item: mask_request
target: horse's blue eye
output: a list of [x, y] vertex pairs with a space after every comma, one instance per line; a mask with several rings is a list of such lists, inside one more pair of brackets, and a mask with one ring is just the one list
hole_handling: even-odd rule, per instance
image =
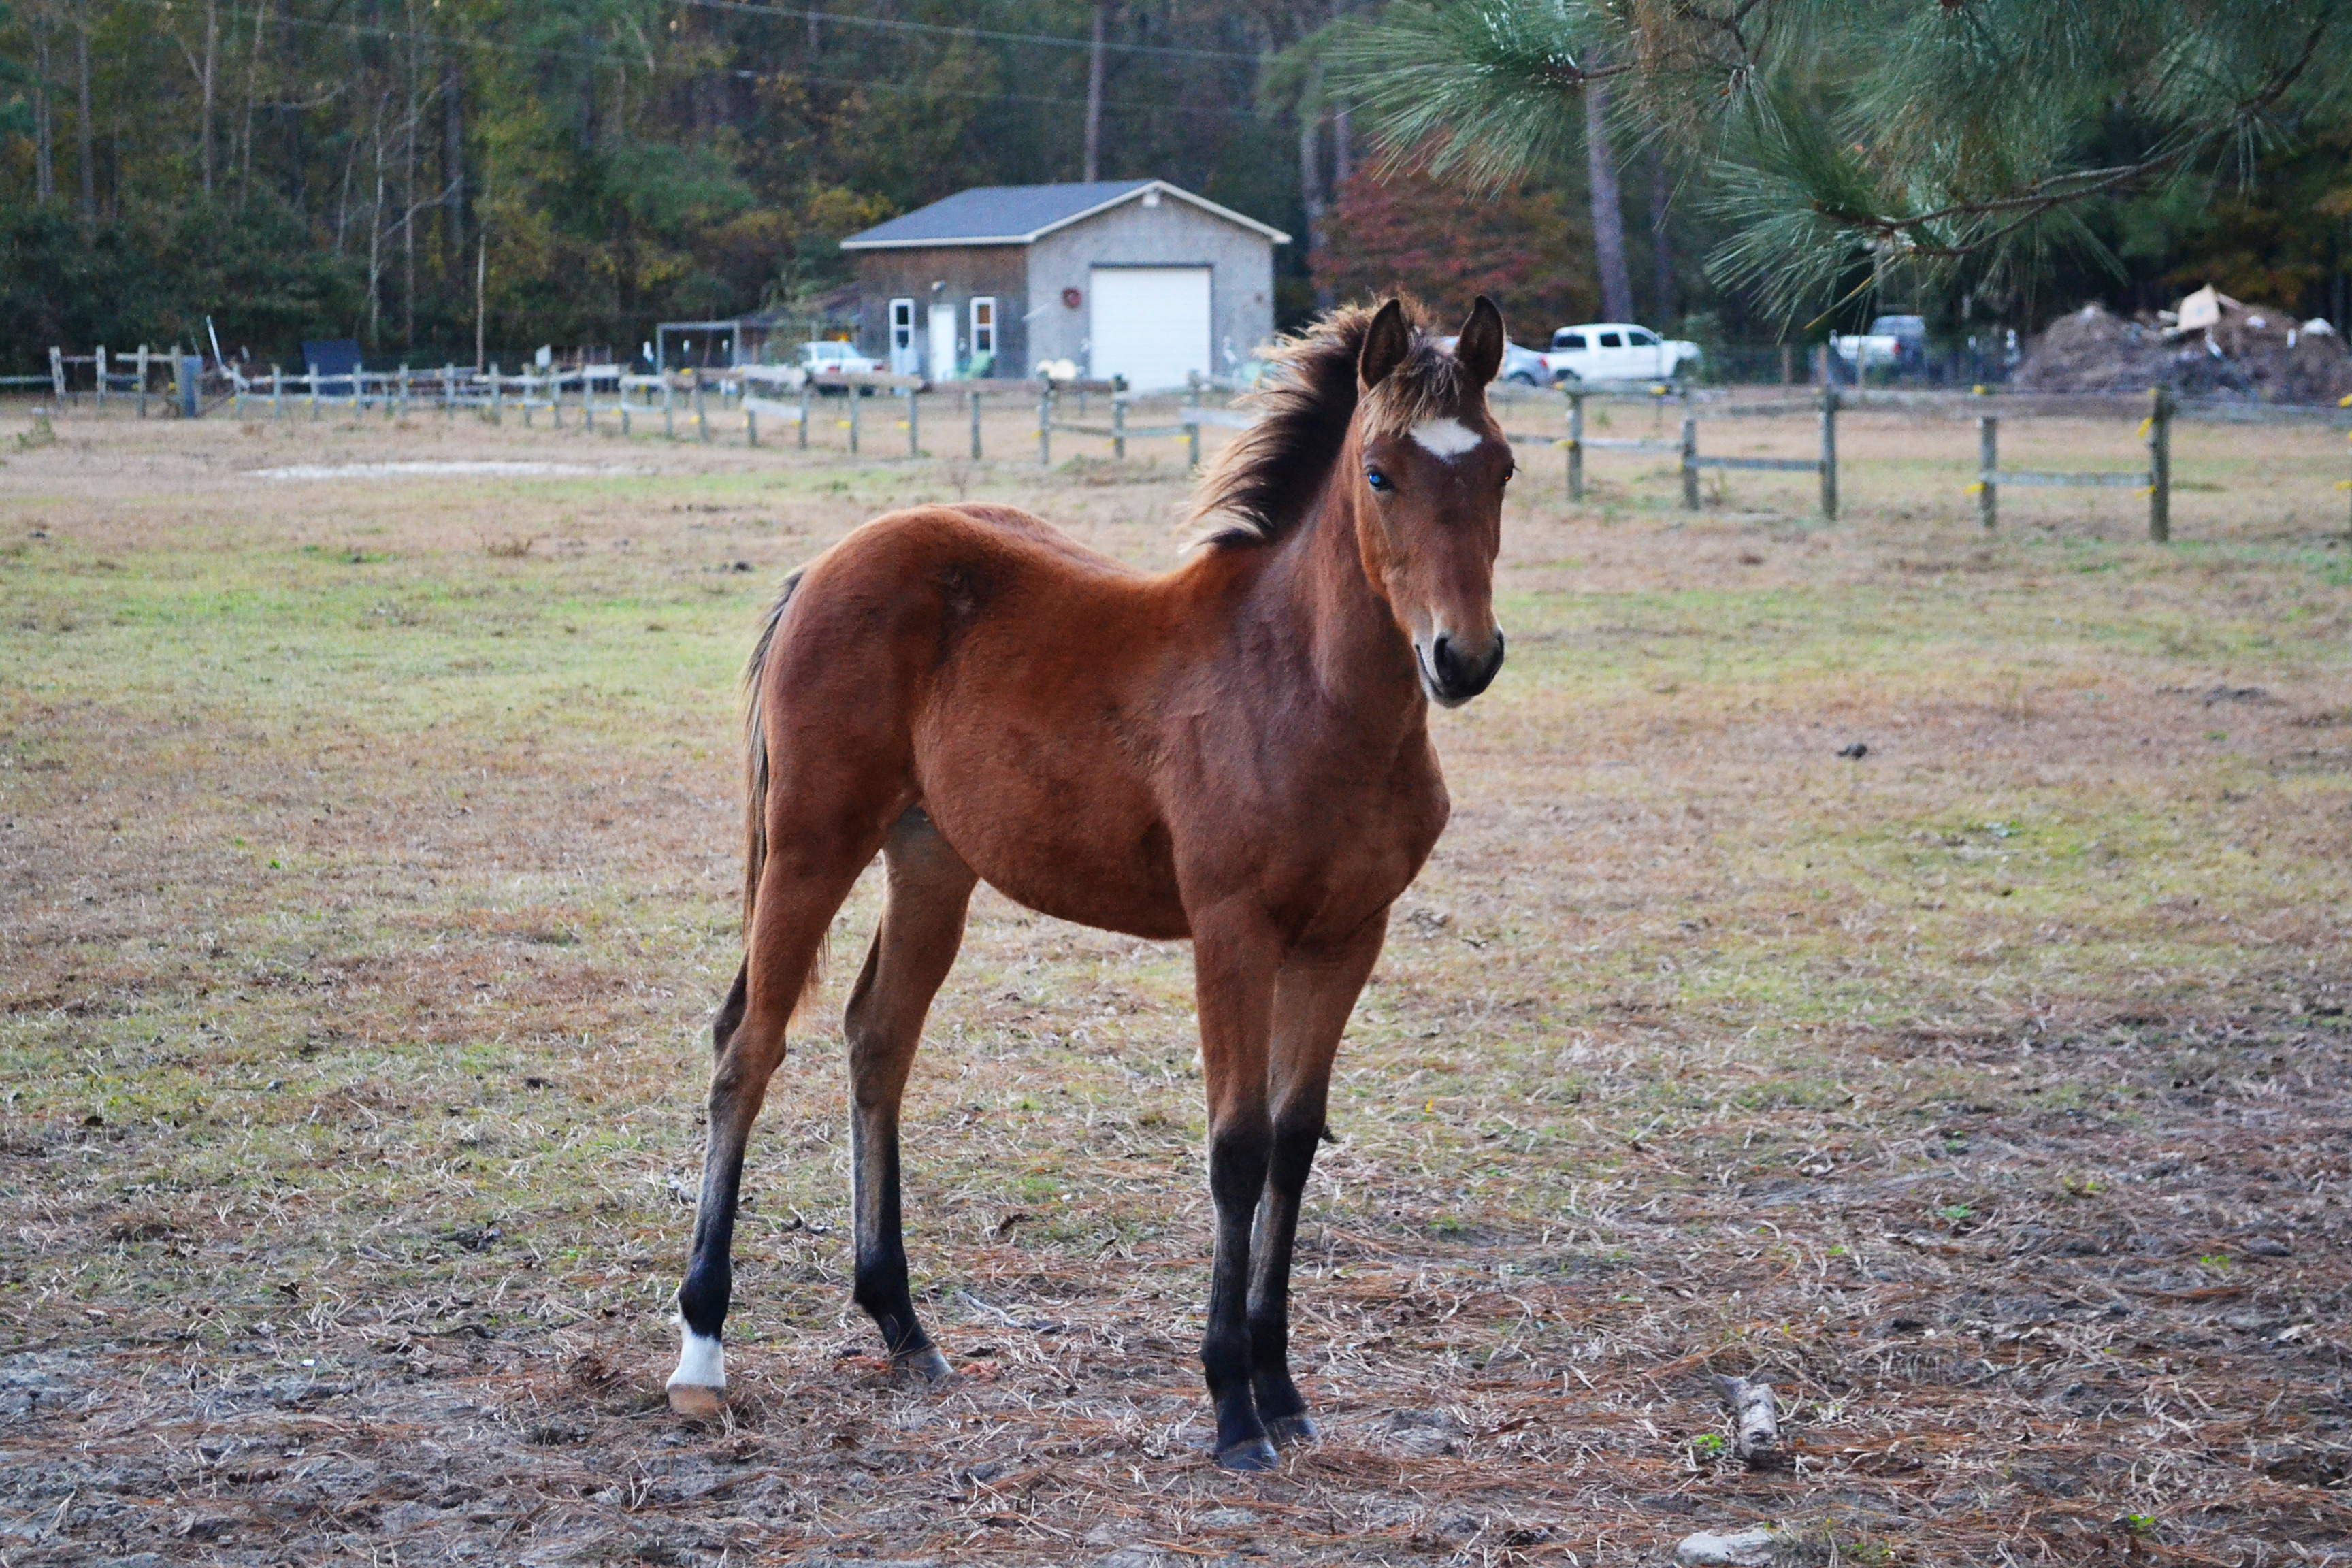
[[1368, 484], [1376, 491], [1385, 490], [1391, 488], [1389, 479], [1381, 471], [1375, 468], [1367, 470], [1366, 476]]

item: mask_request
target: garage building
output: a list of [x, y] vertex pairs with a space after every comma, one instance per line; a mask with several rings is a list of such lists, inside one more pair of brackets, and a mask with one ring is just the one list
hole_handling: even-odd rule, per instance
[[1067, 360], [1091, 378], [1122, 377], [1138, 391], [1182, 386], [1189, 374], [1225, 374], [1273, 334], [1273, 245], [1289, 243], [1287, 234], [1162, 181], [1144, 180], [971, 188], [844, 240], [859, 276], [861, 349], [899, 372], [942, 381], [974, 375], [1027, 377], [1041, 362]]

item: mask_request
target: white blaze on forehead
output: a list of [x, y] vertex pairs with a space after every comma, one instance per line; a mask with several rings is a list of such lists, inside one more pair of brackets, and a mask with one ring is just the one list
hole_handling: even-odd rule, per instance
[[1409, 432], [1411, 439], [1426, 450], [1442, 459], [1452, 460], [1481, 445], [1485, 437], [1456, 418], [1442, 417], [1423, 421], [1412, 426]]

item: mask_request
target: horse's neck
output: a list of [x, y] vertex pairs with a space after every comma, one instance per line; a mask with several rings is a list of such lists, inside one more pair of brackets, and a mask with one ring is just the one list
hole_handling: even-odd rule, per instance
[[1359, 508], [1371, 502], [1357, 476], [1361, 462], [1352, 437], [1318, 502], [1280, 543], [1261, 587], [1278, 600], [1285, 620], [1304, 629], [1318, 686], [1333, 709], [1357, 719], [1392, 719], [1401, 723], [1418, 723], [1424, 714], [1411, 645], [1390, 606], [1367, 578], [1359, 535]]

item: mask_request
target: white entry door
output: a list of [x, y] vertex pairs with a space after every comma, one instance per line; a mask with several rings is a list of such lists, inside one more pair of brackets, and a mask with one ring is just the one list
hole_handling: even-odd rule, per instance
[[954, 379], [957, 372], [958, 309], [952, 304], [934, 302], [929, 308], [928, 335], [929, 380], [941, 382]]
[[913, 374], [918, 373], [915, 342], [915, 302], [910, 297], [892, 300], [889, 305], [889, 371], [897, 374]]
[[1156, 390], [1184, 386], [1189, 374], [1211, 374], [1215, 369], [1211, 352], [1211, 270], [1205, 267], [1134, 268], [1097, 267], [1090, 271], [1089, 371], [1094, 378], [1123, 377], [1133, 390]]

